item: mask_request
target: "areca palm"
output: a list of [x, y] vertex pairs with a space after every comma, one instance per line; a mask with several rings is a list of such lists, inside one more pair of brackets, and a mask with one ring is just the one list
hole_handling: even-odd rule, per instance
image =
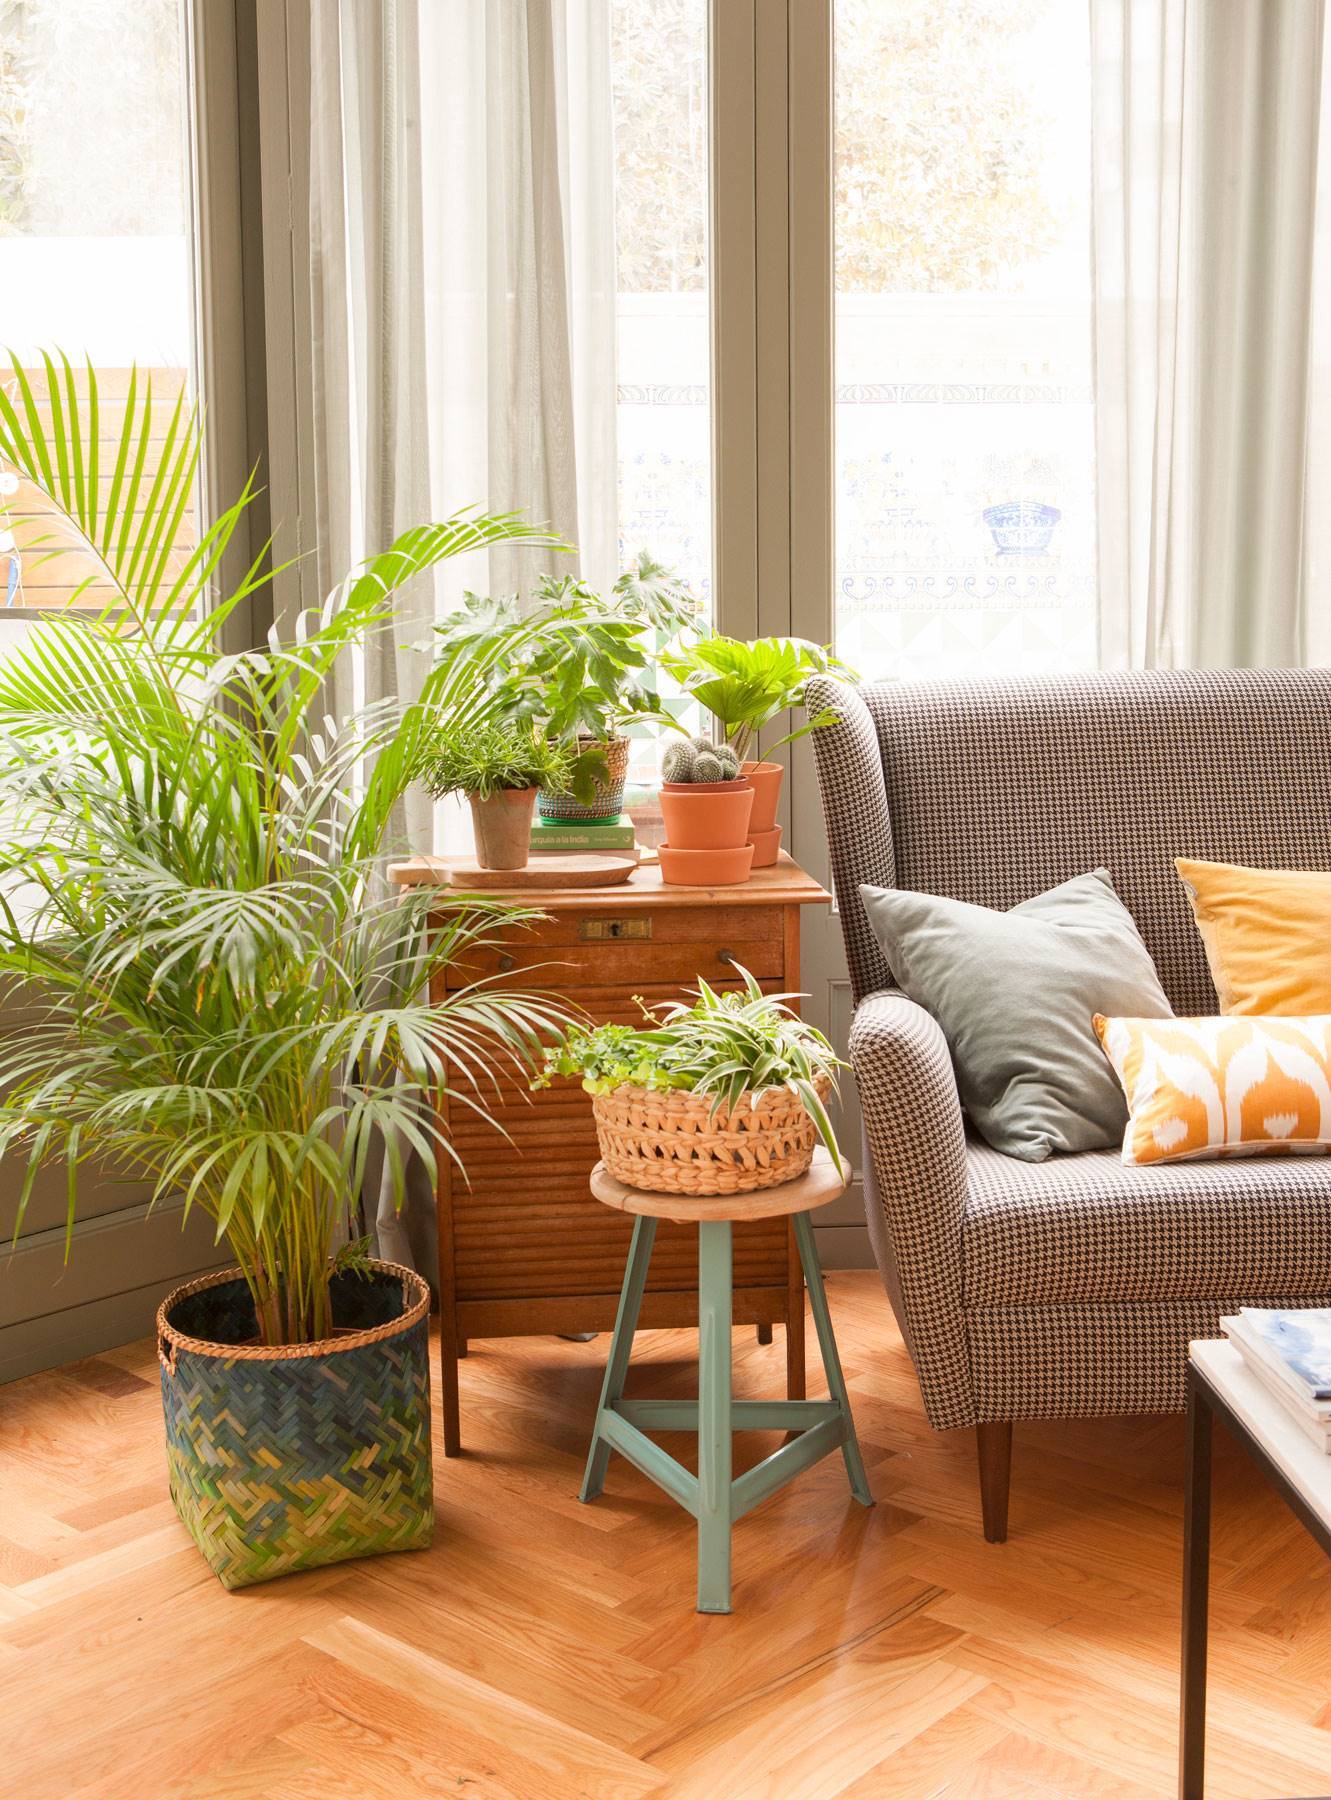
[[334, 720], [323, 700], [336, 659], [393, 622], [393, 593], [407, 580], [455, 553], [537, 533], [516, 517], [466, 513], [408, 532], [346, 580], [319, 610], [255, 651], [224, 654], [221, 631], [235, 604], [264, 580], [259, 563], [220, 601], [210, 592], [252, 493], [210, 526], [180, 568], [169, 553], [198, 459], [199, 419], [177, 406], [157, 473], [146, 471], [152, 395], [131, 390], [108, 481], [99, 480], [97, 381], [51, 359], [43, 387], [16, 369], [12, 395], [0, 395], [0, 458], [38, 488], [96, 563], [112, 601], [95, 613], [68, 609], [40, 622], [0, 666], [0, 1002], [37, 1004], [34, 1022], [0, 1034], [0, 1152], [25, 1159], [15, 1231], [39, 1166], [56, 1158], [68, 1165], [70, 1227], [77, 1211], [77, 1168], [91, 1154], [144, 1174], [155, 1198], [176, 1193], [211, 1216], [245, 1273], [265, 1343], [303, 1342], [327, 1335], [333, 1248], [378, 1136], [400, 1198], [405, 1154], [456, 1156], [424, 1098], [444, 1087], [486, 1117], [502, 1066], [527, 1070], [563, 1013], [552, 999], [478, 978], [430, 1005], [421, 998], [437, 971], [474, 953], [532, 912], [418, 889], [391, 896], [380, 879], [392, 812], [414, 769], [427, 709], [386, 701]]

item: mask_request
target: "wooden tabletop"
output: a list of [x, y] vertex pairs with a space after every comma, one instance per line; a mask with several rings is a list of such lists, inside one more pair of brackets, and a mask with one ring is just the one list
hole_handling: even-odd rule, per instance
[[1225, 1340], [1201, 1340], [1190, 1344], [1189, 1358], [1306, 1503], [1311, 1512], [1331, 1531], [1331, 1455], [1319, 1448], [1282, 1403], [1248, 1367], [1241, 1353]]
[[708, 1196], [656, 1193], [630, 1187], [609, 1173], [601, 1161], [595, 1165], [590, 1178], [591, 1191], [599, 1201], [622, 1212], [686, 1223], [709, 1221], [742, 1221], [789, 1215], [813, 1210], [835, 1200], [845, 1189], [847, 1179], [838, 1173], [826, 1148], [816, 1148], [810, 1168], [803, 1176], [780, 1185], [748, 1193]]
[[[617, 910], [626, 904], [649, 903], [655, 906], [695, 906], [712, 903], [753, 905], [830, 904], [832, 896], [783, 851], [774, 865], [753, 871], [744, 883], [719, 886], [687, 886], [664, 883], [658, 863], [644, 860], [626, 883], [612, 887], [544, 889], [526, 886], [517, 891], [500, 888], [486, 890], [488, 898], [506, 897], [553, 910]], [[388, 881], [398, 885], [443, 885], [448, 868], [466, 859], [418, 856], [388, 865]], [[450, 895], [466, 891], [449, 887]]]

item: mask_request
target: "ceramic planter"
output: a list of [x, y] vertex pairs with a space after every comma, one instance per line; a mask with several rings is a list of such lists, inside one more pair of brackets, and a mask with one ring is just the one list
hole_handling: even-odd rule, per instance
[[722, 850], [745, 845], [755, 792], [745, 779], [735, 781], [711, 783], [664, 783], [660, 791], [666, 844], [677, 850]]
[[344, 1273], [331, 1281], [335, 1336], [317, 1344], [260, 1346], [249, 1288], [234, 1268], [176, 1288], [159, 1309], [157, 1327], [171, 1497], [178, 1513], [223, 1586], [233, 1589], [350, 1558], [428, 1546], [433, 1529], [428, 1342], [429, 1289], [420, 1275], [394, 1264], [374, 1262], [368, 1275]]
[[618, 818], [623, 811], [624, 795], [629, 763], [630, 743], [628, 737], [618, 737], [603, 743], [589, 738], [579, 739], [577, 747], [578, 756], [593, 751], [603, 751], [608, 765], [607, 777], [598, 779], [593, 799], [585, 804], [566, 794], [539, 793], [537, 805], [541, 817], [569, 822], [590, 822]]
[[754, 864], [754, 846], [747, 842], [738, 846], [720, 849], [677, 849], [666, 843], [659, 845], [657, 853], [663, 881], [670, 885], [715, 887], [739, 884], [746, 880]]
[[537, 788], [503, 789], [486, 799], [470, 796], [477, 860], [482, 868], [514, 871], [525, 868], [529, 859], [531, 828]]
[[754, 801], [748, 837], [755, 849], [754, 867], [768, 867], [776, 862], [781, 840], [781, 829], [776, 823], [776, 815], [779, 804], [784, 768], [778, 763], [745, 761], [741, 766], [741, 772], [754, 788]]

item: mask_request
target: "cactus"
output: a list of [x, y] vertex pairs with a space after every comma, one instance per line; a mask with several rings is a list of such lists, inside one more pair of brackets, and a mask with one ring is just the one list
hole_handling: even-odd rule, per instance
[[695, 761], [692, 780], [696, 784], [714, 784], [726, 779], [720, 759], [711, 751], [699, 752]]
[[739, 779], [740, 770], [739, 760], [734, 750], [729, 744], [724, 743], [717, 746], [715, 753], [722, 766], [724, 773], [723, 778], [729, 780]]
[[697, 751], [691, 742], [680, 740], [670, 744], [665, 751], [662, 763], [663, 778], [666, 782], [687, 784], [694, 779], [694, 770], [697, 758]]

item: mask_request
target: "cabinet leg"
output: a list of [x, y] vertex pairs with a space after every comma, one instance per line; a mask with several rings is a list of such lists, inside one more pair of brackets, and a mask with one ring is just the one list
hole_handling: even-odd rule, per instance
[[443, 1446], [445, 1458], [460, 1455], [460, 1406], [456, 1341], [445, 1319], [441, 1333], [441, 1390], [443, 1429]]
[[804, 1399], [806, 1395], [805, 1338], [805, 1298], [802, 1280], [789, 1289], [785, 1330], [786, 1338], [786, 1365], [787, 1397], [791, 1399]]
[[729, 1221], [706, 1221], [699, 1225], [699, 1396], [698, 1435], [699, 1478], [697, 1610], [706, 1613], [731, 1612], [731, 1546], [732, 1462], [731, 1408], [732, 1230]]
[[761, 1345], [770, 1345], [773, 1341], [773, 1327], [771, 1322], [762, 1322], [756, 1325], [756, 1334], [757, 1342]]

